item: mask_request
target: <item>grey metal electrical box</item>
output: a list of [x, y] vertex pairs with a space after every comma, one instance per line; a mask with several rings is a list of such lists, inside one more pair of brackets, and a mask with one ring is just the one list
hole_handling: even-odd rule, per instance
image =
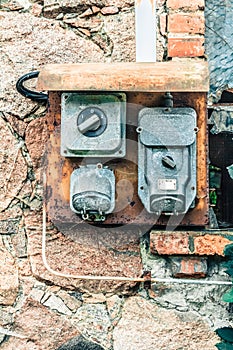
[[190, 108], [143, 108], [139, 113], [137, 133], [139, 133], [138, 140], [138, 194], [147, 211], [159, 215], [162, 213], [169, 215], [186, 213], [189, 208], [193, 206], [196, 194], [196, 135], [197, 131], [196, 122], [196, 113], [194, 109]]
[[77, 92], [73, 93], [63, 93], [61, 99], [61, 155], [67, 157], [124, 157], [126, 152], [125, 140], [126, 126], [126, 95], [123, 93], [97, 93], [93, 92], [86, 93]]
[[[45, 155], [45, 164], [47, 168], [46, 191], [45, 204], [52, 222], [64, 221], [82, 225], [83, 221], [80, 216], [87, 219], [93, 216], [95, 220], [101, 216], [100, 212], [109, 211], [104, 224], [109, 225], [154, 225], [163, 226], [175, 221], [169, 218], [169, 214], [188, 212], [179, 221], [179, 226], [206, 226], [209, 220], [208, 161], [208, 148], [206, 114], [206, 104], [209, 87], [208, 61], [176, 61], [172, 60], [167, 62], [143, 63], [89, 63], [46, 65], [40, 72], [36, 88], [41, 91], [48, 91], [50, 104], [47, 115], [48, 135], [48, 150]], [[92, 165], [96, 167], [98, 163], [108, 166], [108, 172], [103, 172], [105, 180], [115, 182], [115, 208], [113, 209], [113, 195], [107, 190], [99, 193], [105, 193], [108, 199], [103, 202], [96, 189], [96, 173], [88, 166]], [[173, 96], [175, 106], [191, 108], [159, 108], [160, 104], [168, 106], [164, 99], [164, 92], [170, 92]], [[85, 190], [95, 193], [94, 198], [85, 196]], [[78, 199], [74, 205], [67, 202]], [[193, 132], [197, 124], [200, 130]], [[85, 177], [89, 179], [84, 185]]]
[[105, 221], [105, 215], [112, 212], [115, 206], [115, 177], [112, 171], [106, 167], [104, 167], [100, 164], [92, 165], [82, 166], [73, 171], [71, 175], [70, 198], [70, 204], [72, 211], [81, 215], [84, 220], [97, 221]]

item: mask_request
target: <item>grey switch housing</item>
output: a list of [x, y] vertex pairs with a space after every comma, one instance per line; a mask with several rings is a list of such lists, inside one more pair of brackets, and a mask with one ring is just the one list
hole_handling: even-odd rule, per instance
[[126, 130], [126, 95], [123, 93], [100, 93], [90, 92], [86, 93], [78, 92], [72, 93], [63, 93], [61, 99], [61, 155], [67, 157], [124, 157], [126, 152], [126, 142], [125, 138]]
[[196, 123], [196, 113], [194, 109], [190, 108], [144, 108], [139, 112], [138, 123], [138, 192], [139, 196], [147, 211], [151, 213], [172, 215], [185, 214], [194, 204], [196, 193], [196, 134], [197, 130]]

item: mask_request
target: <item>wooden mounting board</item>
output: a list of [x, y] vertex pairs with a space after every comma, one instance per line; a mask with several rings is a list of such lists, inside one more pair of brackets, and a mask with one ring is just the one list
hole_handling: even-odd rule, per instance
[[46, 65], [40, 72], [37, 85], [37, 90], [58, 91], [110, 91], [153, 92], [207, 92], [209, 89], [209, 81], [208, 64], [204, 61], [185, 61], [174, 61], [150, 63], [91, 63], [69, 64], [56, 64]]

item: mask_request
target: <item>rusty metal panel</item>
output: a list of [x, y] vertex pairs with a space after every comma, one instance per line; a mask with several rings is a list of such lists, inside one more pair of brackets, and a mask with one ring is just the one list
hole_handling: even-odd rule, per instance
[[[153, 214], [149, 214], [144, 208], [137, 194], [138, 181], [137, 160], [137, 135], [136, 130], [138, 113], [141, 108], [155, 106], [159, 105], [163, 94], [159, 93], [134, 93], [127, 93], [127, 120], [126, 133], [127, 143], [126, 147], [127, 151], [126, 156], [122, 159], [107, 160], [105, 164], [114, 169], [116, 181], [116, 208], [114, 213], [108, 215], [104, 225], [123, 225], [132, 224], [150, 227], [154, 225], [173, 225], [168, 216], [162, 215], [159, 217]], [[83, 161], [83, 159], [65, 158], [60, 155], [60, 92], [49, 92], [50, 106], [47, 118], [48, 122], [48, 140], [46, 160], [46, 171], [47, 175], [46, 192], [46, 201], [48, 216], [55, 224], [58, 222], [68, 222], [74, 224], [82, 224], [82, 219], [71, 211], [69, 202], [70, 194], [70, 176], [73, 170], [79, 166]], [[198, 117], [197, 124], [199, 130], [197, 134], [197, 195], [195, 208], [188, 211], [185, 216], [176, 220], [181, 226], [205, 226], [208, 222], [208, 168], [207, 164], [208, 156], [208, 145], [206, 117], [206, 93], [173, 93], [175, 105], [175, 107], [191, 107], [195, 109]]]
[[37, 87], [39, 90], [58, 91], [120, 91], [125, 92], [129, 91], [134, 92], [164, 92], [168, 91], [173, 92], [181, 91], [186, 92], [207, 92], [209, 88], [208, 71], [208, 64], [204, 61], [189, 61], [184, 60], [175, 63], [174, 61], [150, 63], [91, 63], [69, 64], [53, 64], [45, 66], [40, 72], [38, 79]]

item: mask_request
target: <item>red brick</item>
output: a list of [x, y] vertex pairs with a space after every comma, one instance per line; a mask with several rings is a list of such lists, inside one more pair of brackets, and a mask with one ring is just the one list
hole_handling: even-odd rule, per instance
[[201, 278], [206, 276], [207, 272], [207, 258], [193, 257], [188, 256], [190, 257], [175, 257], [171, 258], [171, 266], [173, 277], [180, 278]]
[[164, 255], [181, 254], [190, 254], [189, 245], [189, 235], [186, 233], [175, 232], [177, 233], [165, 234], [167, 233], [155, 234], [151, 233], [150, 236], [150, 245], [151, 253]]
[[204, 55], [204, 38], [202, 37], [197, 37], [191, 38], [193, 37], [189, 37], [187, 38], [169, 38], [168, 43], [168, 57], [199, 57]]
[[193, 1], [187, 0], [167, 0], [167, 7], [174, 10], [183, 9], [195, 11], [199, 9], [204, 9], [205, 4], [204, 0], [191, 0]]
[[224, 237], [219, 235], [213, 235], [207, 234], [203, 236], [194, 237], [194, 253], [198, 255], [215, 255], [215, 254], [224, 256], [223, 250], [224, 252], [224, 248], [227, 244], [232, 243], [231, 241]]
[[193, 13], [189, 14], [182, 13], [173, 13], [175, 14], [170, 14], [168, 18], [168, 32], [175, 33], [199, 34], [204, 34], [205, 28], [204, 13], [202, 14], [197, 14]]

